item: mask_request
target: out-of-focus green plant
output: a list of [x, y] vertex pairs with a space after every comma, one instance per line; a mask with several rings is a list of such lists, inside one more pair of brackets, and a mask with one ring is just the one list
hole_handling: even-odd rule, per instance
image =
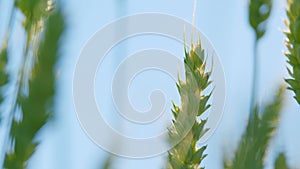
[[[54, 68], [56, 63], [59, 58], [59, 41], [64, 28], [64, 20], [59, 8], [54, 10], [54, 5], [52, 1], [46, 0], [17, 0], [14, 4], [13, 12], [21, 11], [24, 16], [23, 26], [25, 31], [25, 49], [21, 58], [22, 62], [20, 70], [13, 86], [15, 94], [11, 94], [16, 97], [13, 99], [13, 103], [7, 106], [12, 106], [9, 116], [7, 129], [9, 134], [7, 140], [9, 141], [2, 143], [8, 148], [5, 156], [3, 168], [10, 169], [26, 169], [28, 161], [34, 152], [39, 143], [36, 136], [40, 130], [50, 119], [53, 113], [53, 97], [55, 93], [55, 79], [56, 74]], [[7, 57], [12, 57], [7, 54], [6, 44], [4, 46], [0, 56], [0, 78], [1, 86], [7, 82], [8, 76], [5, 70], [7, 62]], [[11, 16], [11, 19], [17, 19]]]
[[284, 89], [280, 88], [277, 93], [275, 97], [274, 101], [269, 104], [260, 112], [258, 108], [254, 108], [254, 118], [249, 120], [247, 128], [241, 140], [237, 149], [233, 160], [225, 160], [224, 167], [226, 169], [263, 169], [264, 165], [264, 162], [268, 146], [277, 127], [280, 116], [283, 101], [283, 97]]
[[[250, 109], [250, 115], [245, 133], [244, 133], [236, 151], [233, 160], [226, 159], [224, 163], [224, 169], [263, 169], [264, 167], [266, 153], [270, 142], [279, 122], [281, 109], [282, 108], [284, 88], [280, 88], [277, 93], [273, 102], [269, 104], [260, 111], [259, 106], [255, 107], [256, 103], [256, 99], [258, 72], [259, 67], [258, 58], [258, 44], [259, 40], [263, 37], [266, 31], [266, 22], [270, 15], [272, 7], [272, 0], [251, 0], [249, 7], [249, 21], [251, 26], [255, 32], [254, 51], [253, 74], [252, 89]], [[278, 166], [277, 162], [275, 166]]]
[[[186, 123], [190, 119], [195, 122], [190, 130], [180, 143], [175, 146], [169, 152], [167, 169], [198, 169], [201, 162], [206, 156], [204, 153], [206, 146], [199, 148], [198, 149], [196, 144], [201, 137], [207, 130], [204, 126], [205, 126], [206, 120], [198, 120], [198, 118], [211, 106], [207, 103], [211, 95], [204, 95], [203, 92], [211, 83], [209, 79], [210, 75], [210, 72], [207, 72], [205, 62], [204, 63], [205, 55], [204, 51], [201, 47], [200, 43], [195, 46], [192, 45], [191, 49], [188, 53], [185, 48], [185, 60], [184, 58], [186, 81], [184, 82], [179, 79], [177, 86], [181, 99], [181, 107], [178, 106], [173, 103], [173, 107], [172, 111], [173, 113], [174, 119], [172, 123], [173, 127], [169, 131], [169, 138], [170, 142], [179, 138], [182, 134], [183, 129]], [[192, 113], [196, 110], [196, 114]]]
[[29, 80], [29, 91], [28, 96], [19, 96], [19, 105], [21, 109], [22, 119], [15, 119], [12, 124], [11, 131], [11, 138], [12, 151], [7, 153], [4, 164], [5, 168], [10, 168], [19, 169], [26, 168], [26, 163], [34, 152], [38, 143], [34, 138], [43, 125], [48, 121], [52, 114], [53, 100], [55, 80], [54, 72], [54, 68], [58, 55], [58, 41], [63, 29], [63, 20], [60, 13], [56, 12], [55, 14], [51, 15], [46, 23], [44, 35], [44, 39], [40, 42], [36, 60], [34, 64], [32, 73]]
[[255, 37], [253, 49], [254, 54], [253, 55], [253, 66], [252, 81], [252, 85], [250, 105], [250, 118], [254, 118], [253, 116], [254, 108], [257, 103], [256, 103], [258, 79], [258, 74], [260, 65], [258, 60], [258, 43], [260, 39], [264, 36], [267, 28], [267, 22], [271, 12], [272, 8], [272, 0], [250, 0], [249, 7], [249, 22], [255, 33]]
[[[254, 106], [256, 104], [257, 81], [258, 69], [259, 67], [257, 50], [258, 45], [258, 41], [262, 38], [266, 31], [266, 21], [270, 15], [272, 4], [271, 0], [251, 0], [249, 8], [249, 21], [252, 28], [254, 29], [256, 37], [254, 44], [254, 58], [252, 92], [250, 110], [250, 116], [246, 130], [235, 153], [234, 160], [225, 160], [224, 165], [224, 169], [263, 169], [264, 167], [266, 153], [269, 146], [270, 141], [272, 138], [273, 134], [277, 127], [280, 117], [280, 113], [282, 105], [283, 87], [278, 91], [276, 96], [273, 102], [264, 108], [260, 114], [259, 112], [259, 108]], [[282, 153], [277, 157], [275, 164], [275, 168], [286, 169], [288, 168], [286, 162], [284, 153]]]
[[110, 169], [112, 164], [113, 158], [114, 157], [110, 156], [106, 158], [105, 162], [101, 168], [99, 169]]
[[286, 42], [286, 46], [288, 50], [289, 51], [284, 54], [288, 57], [288, 62], [291, 66], [292, 67], [287, 69], [291, 77], [290, 79], [286, 79], [286, 81], [289, 85], [288, 89], [294, 91], [295, 95], [294, 97], [298, 103], [299, 105], [300, 103], [300, 1], [298, 0], [287, 0], [288, 5], [287, 12], [288, 20], [285, 21], [285, 24], [288, 29], [285, 33], [287, 37]]
[[[8, 56], [8, 42], [10, 41], [11, 29], [13, 22], [13, 14], [14, 10], [12, 9], [10, 12], [11, 15], [10, 16], [8, 26], [5, 33], [4, 40], [3, 44], [0, 44], [1, 45], [0, 48], [0, 105], [2, 104], [5, 99], [6, 95], [7, 95], [5, 87], [8, 84], [9, 80], [9, 74], [7, 70]], [[3, 113], [4, 113], [3, 109], [4, 108], [0, 109], [0, 124], [3, 117]], [[1, 151], [0, 153], [0, 162], [1, 160]], [[1, 10], [1, 6], [0, 8]], [[1, 165], [1, 161], [0, 163]]]
[[[8, 82], [9, 78], [8, 74], [6, 70], [6, 67], [8, 59], [7, 46], [6, 41], [5, 44], [3, 46], [2, 50], [0, 52], [0, 90], [2, 89], [0, 96], [0, 105], [3, 102], [5, 95], [4, 91], [2, 87], [4, 87]], [[0, 110], [0, 112], [0, 119], [1, 121], [1, 116], [2, 114]]]
[[277, 157], [275, 163], [275, 167], [273, 168], [278, 169], [288, 169], [290, 168], [287, 163], [285, 154], [284, 153], [280, 153]]
[[249, 9], [249, 22], [251, 26], [254, 30], [256, 35], [256, 40], [258, 40], [261, 38], [262, 38], [266, 31], [266, 23], [268, 18], [269, 18], [272, 8], [272, 0], [250, 0]]

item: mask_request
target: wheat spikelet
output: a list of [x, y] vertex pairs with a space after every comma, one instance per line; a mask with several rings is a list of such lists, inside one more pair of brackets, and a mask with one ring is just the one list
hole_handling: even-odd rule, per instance
[[287, 69], [291, 77], [288, 79], [286, 79], [286, 81], [289, 85], [288, 89], [294, 91], [295, 95], [294, 97], [298, 103], [299, 105], [300, 103], [300, 1], [298, 0], [288, 0], [288, 7], [286, 13], [287, 11], [288, 20], [285, 21], [285, 25], [286, 25], [288, 29], [285, 33], [287, 37], [286, 42], [286, 46], [289, 52], [285, 53], [285, 54], [288, 59], [288, 62], [291, 66], [292, 67]]
[[[196, 147], [197, 142], [206, 131], [205, 126], [206, 120], [196, 120], [211, 106], [207, 103], [211, 95], [205, 95], [202, 93], [211, 83], [209, 79], [211, 73], [206, 71], [206, 66], [204, 61], [205, 55], [200, 43], [195, 46], [192, 45], [192, 48], [189, 52], [185, 51], [185, 60], [184, 58], [186, 77], [186, 82], [179, 80], [179, 83], [177, 85], [178, 89], [181, 99], [181, 107], [174, 104], [172, 110], [174, 117], [173, 124], [173, 128], [169, 131], [170, 140], [176, 139], [180, 135], [182, 130], [181, 128], [185, 122], [185, 120], [191, 118], [195, 122], [191, 130], [187, 134], [185, 138], [171, 150], [169, 152], [168, 158], [169, 160], [167, 168], [170, 169], [198, 169], [201, 162], [206, 156], [204, 153], [206, 146], [203, 146], [199, 148]], [[195, 115], [191, 112], [189, 110], [193, 109], [194, 106], [198, 108], [197, 114]]]

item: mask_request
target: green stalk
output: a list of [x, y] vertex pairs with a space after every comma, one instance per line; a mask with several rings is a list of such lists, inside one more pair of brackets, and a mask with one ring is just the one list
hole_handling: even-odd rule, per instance
[[259, 76], [258, 78], [259, 69], [260, 63], [259, 65], [258, 50], [258, 42], [260, 42], [256, 39], [254, 42], [254, 46], [253, 51], [254, 52], [253, 59], [253, 64], [252, 81], [251, 97], [250, 104], [250, 118], [252, 122], [255, 114], [251, 112], [254, 112], [255, 104], [257, 104], [257, 87], [259, 83]]
[[253, 122], [255, 105], [257, 104], [257, 87], [259, 83], [258, 78], [259, 80], [258, 74], [259, 76], [259, 69], [260, 63], [259, 65], [258, 46], [259, 40], [265, 35], [266, 31], [266, 24], [271, 12], [272, 8], [272, 0], [250, 0], [249, 7], [249, 22], [255, 33], [255, 39], [253, 49], [253, 60], [252, 85], [250, 103], [249, 122]]

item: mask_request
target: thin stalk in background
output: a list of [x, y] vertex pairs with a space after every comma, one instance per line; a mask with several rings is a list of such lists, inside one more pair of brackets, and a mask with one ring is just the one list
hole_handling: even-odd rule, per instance
[[260, 42], [256, 39], [254, 42], [253, 52], [254, 52], [253, 56], [253, 60], [252, 83], [251, 96], [250, 105], [250, 119], [253, 119], [254, 113], [251, 113], [252, 112], [254, 111], [255, 104], [257, 104], [257, 87], [259, 83], [259, 67], [260, 67], [258, 55], [258, 42]]
[[111, 167], [113, 162], [113, 158], [110, 154], [106, 159], [104, 165], [103, 163], [103, 167], [102, 165], [100, 169], [109, 169], [113, 168]]
[[[115, 13], [116, 17], [122, 17], [126, 15], [127, 13], [127, 0], [115, 0]], [[124, 58], [127, 54], [127, 45], [128, 45], [125, 41], [125, 45], [118, 50], [116, 54], [116, 58], [118, 58], [114, 60], [113, 64], [118, 65], [120, 61], [121, 62], [123, 56]], [[104, 162], [105, 162], [103, 166], [101, 166], [101, 169], [111, 169], [115, 161], [113, 157], [115, 156], [113, 154], [109, 154], [107, 158], [106, 158]], [[116, 34], [121, 32], [122, 31], [123, 35], [127, 33], [127, 27], [125, 26], [120, 30], [116, 30]], [[109, 103], [112, 111], [114, 110], [113, 108], [114, 104], [113, 103]], [[118, 143], [118, 140], [114, 140], [112, 144], [117, 143]], [[121, 121], [117, 121], [118, 125], [120, 126]], [[121, 147], [125, 145], [123, 145], [117, 144]], [[124, 71], [123, 74], [125, 74], [128, 72]], [[125, 97], [123, 96], [118, 96], [121, 97]], [[125, 99], [127, 98], [122, 98]], [[113, 71], [112, 69], [111, 71]], [[122, 86], [121, 84], [120, 86]]]
[[255, 106], [257, 103], [257, 88], [259, 83], [258, 78], [259, 80], [258, 74], [259, 76], [259, 69], [260, 63], [259, 65], [258, 46], [259, 40], [265, 35], [266, 29], [267, 21], [271, 13], [272, 7], [272, 0], [250, 0], [249, 7], [249, 22], [255, 33], [255, 37], [253, 49], [253, 60], [252, 85], [250, 101], [250, 110], [249, 121], [253, 121], [254, 115], [254, 110]]

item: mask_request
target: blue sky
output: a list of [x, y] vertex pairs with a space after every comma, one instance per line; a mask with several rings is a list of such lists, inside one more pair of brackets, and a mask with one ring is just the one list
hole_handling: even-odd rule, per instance
[[[91, 35], [105, 25], [120, 17], [145, 12], [159, 12], [177, 16], [192, 22], [193, 1], [155, 0], [148, 1], [126, 0], [98, 1], [94, 0], [84, 1], [66, 0], [61, 2], [67, 21], [67, 28], [61, 52], [63, 56], [58, 66], [60, 73], [58, 80], [58, 93], [56, 97], [56, 115], [54, 121], [49, 123], [39, 137], [43, 142], [29, 164], [29, 169], [51, 169], [56, 168], [89, 169], [98, 168], [108, 154], [92, 143], [80, 127], [74, 109], [72, 99], [72, 77], [75, 67], [76, 60], [80, 54], [80, 50]], [[224, 155], [234, 150], [245, 127], [248, 115], [252, 66], [253, 33], [248, 24], [247, 1], [243, 0], [230, 0], [226, 1], [216, 0], [198, 0], [195, 24], [212, 42], [220, 58], [224, 68], [226, 80], [226, 101], [224, 114], [220, 125], [215, 133], [208, 142], [207, 157], [204, 162], [205, 168], [221, 168]], [[286, 3], [282, 0], [274, 2], [274, 9], [268, 27], [268, 32], [262, 40], [259, 47], [259, 53], [261, 65], [259, 92], [259, 100], [264, 103], [270, 100], [279, 84], [283, 84], [283, 77], [287, 76], [285, 58], [282, 52], [284, 48], [284, 36], [280, 30], [284, 28], [282, 20], [285, 16], [284, 8]], [[269, 151], [268, 159], [272, 159], [277, 152], [286, 151], [290, 163], [294, 166], [299, 166], [300, 146], [295, 146], [300, 138], [300, 134], [297, 130], [300, 117], [300, 108], [292, 98], [292, 92], [287, 92], [286, 101], [281, 123], [272, 145], [272, 151]], [[136, 160], [116, 157], [116, 163], [113, 167], [114, 169], [135, 168], [162, 168], [163, 162], [163, 156], [153, 158]], [[129, 52], [146, 47], [155, 45], [169, 48], [162, 42], [157, 44], [150, 41], [145, 44], [127, 49]], [[170, 90], [171, 96], [176, 100], [175, 88], [170, 86], [165, 90]], [[183, 48], [179, 47], [172, 51], [180, 55]], [[270, 168], [270, 163], [267, 163], [267, 168]], [[116, 64], [121, 60], [116, 59]], [[171, 84], [169, 79], [166, 84]]]

